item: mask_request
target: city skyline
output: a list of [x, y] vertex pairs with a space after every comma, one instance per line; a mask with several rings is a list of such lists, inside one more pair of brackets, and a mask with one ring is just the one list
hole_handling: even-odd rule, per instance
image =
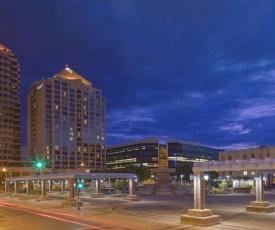
[[89, 1], [85, 2], [75, 1], [19, 1], [2, 1], [0, 12], [0, 43], [12, 50], [20, 64], [21, 74], [21, 109], [22, 145], [26, 146], [27, 120], [27, 95], [33, 82], [51, 77], [67, 65], [92, 83], [94, 87], [99, 88], [106, 97], [107, 124], [107, 146], [128, 142], [155, 136], [161, 136], [201, 143], [206, 146], [225, 149], [236, 149], [257, 147], [261, 145], [275, 146], [274, 134], [275, 116], [274, 70], [275, 66], [273, 47], [275, 35], [272, 23], [275, 19], [272, 13], [275, 3], [271, 1], [189, 1], [149, 1]]

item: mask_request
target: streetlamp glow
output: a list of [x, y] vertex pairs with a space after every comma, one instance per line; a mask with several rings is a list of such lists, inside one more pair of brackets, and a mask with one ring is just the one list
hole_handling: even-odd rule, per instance
[[207, 182], [209, 178], [209, 175], [205, 174], [204, 177], [204, 178]]
[[180, 176], [181, 182], [181, 186], [182, 184], [182, 179], [184, 175], [182, 173]]

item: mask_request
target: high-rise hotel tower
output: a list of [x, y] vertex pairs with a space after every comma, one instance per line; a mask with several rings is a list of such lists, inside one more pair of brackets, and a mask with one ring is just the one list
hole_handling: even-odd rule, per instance
[[21, 146], [20, 139], [20, 68], [16, 58], [14, 56], [10, 49], [0, 44], [0, 160], [20, 160], [20, 150]]
[[31, 86], [31, 91], [28, 96], [28, 153], [33, 160], [41, 160], [47, 163], [45, 166], [51, 168], [57, 172], [66, 169], [75, 169], [79, 168], [92, 169], [104, 169], [106, 164], [106, 100], [100, 89], [93, 88], [91, 83], [67, 67], [49, 79], [36, 81]]

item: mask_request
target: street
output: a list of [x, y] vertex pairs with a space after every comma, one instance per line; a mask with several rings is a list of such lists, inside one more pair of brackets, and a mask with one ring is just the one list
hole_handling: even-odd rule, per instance
[[68, 215], [66, 216], [55, 213], [51, 214], [44, 213], [40, 211], [38, 212], [34, 210], [32, 211], [17, 206], [7, 202], [0, 201], [0, 213], [1, 223], [0, 230], [20, 230], [18, 229], [36, 230], [38, 229], [43, 230], [55, 229], [62, 230], [78, 230], [95, 229], [99, 230], [110, 229], [123, 229], [122, 227], [106, 226], [106, 224], [98, 223], [91, 223], [91, 221], [88, 222], [84, 220], [77, 220], [72, 216]]

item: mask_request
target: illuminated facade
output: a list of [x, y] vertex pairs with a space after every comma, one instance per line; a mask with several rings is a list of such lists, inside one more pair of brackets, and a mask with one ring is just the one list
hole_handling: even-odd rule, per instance
[[158, 137], [153, 137], [155, 138], [151, 138], [138, 141], [112, 146], [107, 148], [107, 161], [106, 165], [108, 169], [116, 169], [125, 168], [128, 166], [133, 166], [138, 167], [143, 166], [151, 168], [166, 167], [175, 167], [179, 166], [183, 163], [188, 162], [200, 162], [218, 160], [218, 152], [223, 150], [205, 147], [197, 143], [178, 140], [172, 139], [168, 139], [162, 140]]
[[152, 168], [157, 168], [160, 166], [167, 167], [167, 153], [164, 145], [159, 144], [159, 138], [155, 137], [134, 142], [127, 143], [110, 147], [108, 147], [106, 152], [107, 158], [106, 167], [109, 169], [118, 169], [125, 168], [128, 166], [140, 167], [142, 166]]
[[[273, 146], [260, 146], [262, 147], [246, 149], [235, 150], [220, 152], [219, 155], [219, 161], [228, 161], [245, 160], [258, 159], [265, 160], [265, 158], [275, 158], [275, 147]], [[256, 175], [256, 171], [228, 171], [226, 172], [220, 172], [219, 175], [224, 178], [229, 176], [233, 178], [252, 178]], [[270, 178], [267, 179], [271, 180]]]
[[190, 163], [199, 162], [205, 162], [209, 161], [218, 160], [219, 156], [219, 152], [224, 151], [221, 149], [217, 149], [204, 146], [203, 146], [199, 143], [185, 141], [174, 139], [168, 139], [170, 138], [166, 139], [166, 147], [168, 150], [168, 155], [169, 167], [173, 167], [180, 166], [182, 163], [187, 162], [192, 162]]
[[106, 162], [106, 100], [100, 89], [93, 88], [91, 83], [67, 67], [51, 78], [34, 82], [31, 86], [31, 91], [28, 96], [28, 153], [33, 160], [42, 160], [47, 163], [47, 166], [57, 171], [67, 170], [80, 168], [91, 169], [104, 169]]
[[0, 160], [20, 160], [20, 151], [21, 147], [20, 134], [21, 129], [20, 128], [20, 68], [17, 60], [11, 50], [4, 46], [0, 44]]

